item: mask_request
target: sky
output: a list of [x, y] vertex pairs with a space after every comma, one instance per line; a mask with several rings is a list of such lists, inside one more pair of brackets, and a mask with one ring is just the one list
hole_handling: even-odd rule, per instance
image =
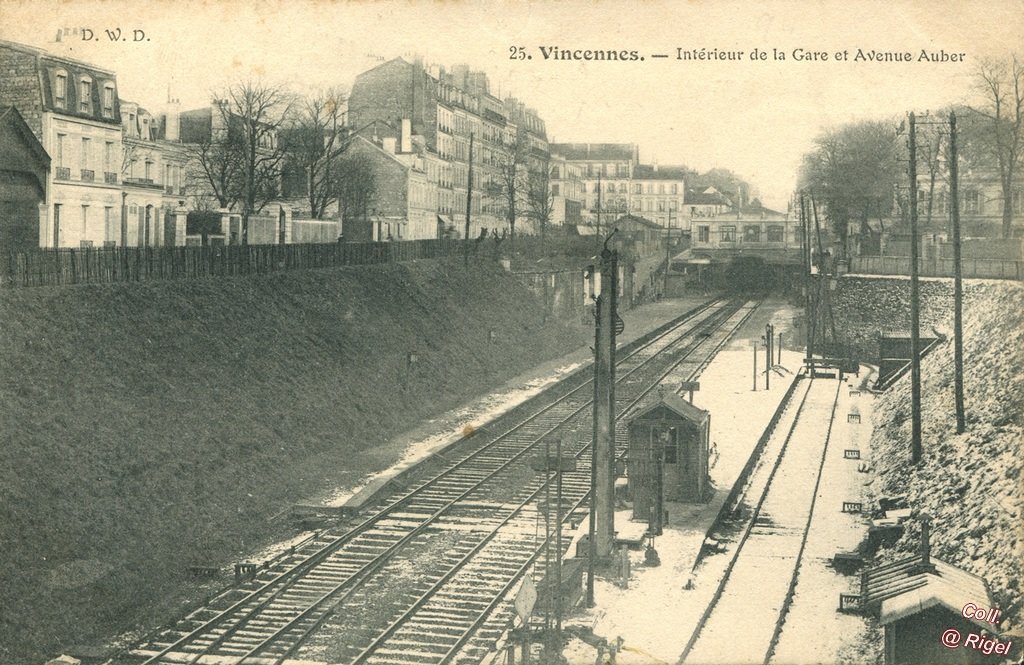
[[[489, 74], [493, 92], [514, 95], [541, 113], [550, 141], [637, 143], [644, 163], [683, 164], [695, 169], [729, 168], [750, 182], [767, 206], [783, 210], [795, 187], [801, 158], [824, 129], [861, 119], [886, 119], [973, 99], [973, 77], [982, 59], [1024, 55], [1024, 0], [977, 0], [971, 3], [942, 0], [736, 2], [731, 0], [510, 2], [457, 0], [361, 2], [225, 0], [187, 1], [0, 0], [0, 38], [39, 47], [116, 71], [120, 96], [160, 112], [171, 94], [187, 109], [205, 105], [215, 91], [242, 80], [263, 80], [307, 93], [323, 87], [349, 88], [357, 74], [388, 58], [421, 54], [428, 63], [447, 66], [464, 63]], [[635, 51], [642, 61], [546, 60], [543, 49]], [[910, 54], [911, 62], [867, 60], [874, 53]], [[919, 61], [922, 52], [956, 54], [956, 61]], [[679, 52], [702, 54], [713, 58], [682, 60]], [[111, 41], [105, 32], [119, 29], [121, 41]], [[717, 59], [724, 52], [739, 54], [740, 60]], [[765, 53], [766, 59], [750, 59], [755, 49]]]

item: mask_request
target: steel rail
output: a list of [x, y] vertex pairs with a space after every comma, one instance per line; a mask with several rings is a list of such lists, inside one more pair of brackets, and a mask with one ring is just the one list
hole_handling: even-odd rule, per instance
[[[463, 492], [415, 527], [398, 542], [365, 566], [358, 573], [312, 602], [306, 609], [242, 656], [237, 663], [242, 663], [264, 650], [280, 637], [304, 620], [345, 586], [352, 586], [332, 604], [337, 606], [349, 597], [358, 589], [358, 585], [387, 564], [390, 556], [416, 536], [430, 528], [435, 521], [457, 503], [482, 487], [497, 474], [534, 449], [546, 437], [575, 418], [591, 404], [589, 400], [543, 433], [534, 437], [535, 441], [507, 460], [491, 473]], [[727, 306], [711, 313], [709, 317], [697, 323], [686, 335], [690, 336], [699, 329], [718, 326], [718, 317], [725, 313], [724, 319], [731, 315]], [[533, 500], [532, 496], [519, 506], [470, 552], [474, 553], [492, 539], [500, 528]], [[314, 630], [329, 616], [329, 612], [320, 616], [288, 650], [286, 654], [273, 662], [280, 663]], [[643, 360], [640, 364], [621, 376], [622, 382], [686, 337], [682, 336], [652, 356]], [[660, 380], [686, 358], [684, 357], [672, 364], [642, 395], [648, 394]], [[453, 575], [473, 556], [467, 555], [449, 572]], [[694, 347], [705, 340], [697, 337]], [[537, 492], [544, 488], [543, 483]]]
[[[446, 663], [451, 661], [486, 621], [505, 596], [528, 568], [528, 563], [506, 585], [494, 598], [490, 604], [480, 613], [475, 621], [460, 637], [439, 662]], [[758, 304], [748, 310], [730, 329], [723, 337], [704, 357], [697, 367], [688, 374], [687, 380], [693, 380], [703, 371], [721, 348], [747, 320], [757, 308]], [[659, 385], [661, 381], [677, 367], [688, 359], [689, 353], [682, 357], [639, 397], [622, 409], [616, 420], [626, 417], [631, 409]], [[576, 456], [580, 457], [593, 451], [593, 441], [592, 440]], [[591, 493], [589, 489], [576, 505], [574, 509], [590, 498]], [[723, 318], [727, 321], [744, 307], [742, 305]], [[696, 339], [693, 347], [694, 351], [707, 339]], [[530, 565], [539, 556], [543, 548], [539, 548], [531, 558]], [[563, 521], [568, 521], [571, 515], [571, 510], [563, 517]], [[625, 451], [616, 458], [621, 461], [625, 456]], [[556, 554], [560, 559], [565, 553], [560, 552]], [[358, 658], [354, 663], [359, 663]]]
[[[204, 635], [209, 634], [213, 628], [236, 617], [239, 610], [273, 587], [279, 587], [271, 595], [249, 610], [211, 644], [189, 662], [194, 663], [202, 656], [223, 643], [244, 624], [290, 587], [286, 585], [317, 565], [346, 544], [388, 516], [390, 512], [408, 503], [436, 482], [465, 466], [469, 462], [496, 445], [543, 414], [564, 403], [593, 380], [588, 378], [579, 385], [510, 428], [464, 458], [455, 462], [417, 487], [402, 496], [307, 557], [301, 562], [265, 583], [196, 628], [149, 657], [140, 665], [152, 665], [168, 654]], [[723, 301], [719, 299], [708, 301], [690, 310], [670, 322], [635, 341], [639, 345], [621, 359], [619, 364], [625, 364], [689, 324], [697, 317], [710, 310]], [[622, 377], [626, 377], [660, 354], [660, 350]], [[497, 467], [492, 475], [508, 466], [511, 460]], [[584, 367], [573, 374], [589, 374]], [[532, 443], [514, 459], [530, 449]], [[560, 422], [552, 430], [564, 424]], [[701, 324], [698, 320], [693, 329]]]

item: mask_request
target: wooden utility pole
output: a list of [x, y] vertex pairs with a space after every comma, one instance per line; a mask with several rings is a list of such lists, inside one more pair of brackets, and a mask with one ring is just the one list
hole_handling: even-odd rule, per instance
[[813, 311], [811, 292], [812, 283], [811, 278], [812, 263], [808, 217], [806, 213], [806, 201], [805, 196], [801, 191], [800, 202], [800, 218], [803, 244], [802, 251], [802, 258], [804, 265], [803, 278], [806, 330], [806, 357], [809, 359], [813, 357], [814, 341], [814, 334], [816, 317]]
[[472, 198], [473, 160], [474, 138], [474, 133], [471, 132], [470, 136], [467, 187], [467, 193], [465, 217], [465, 223], [464, 244], [465, 248], [464, 257], [464, 264], [468, 266], [469, 256], [469, 247]]
[[951, 112], [949, 120], [950, 130], [950, 201], [951, 205], [954, 260], [954, 311], [955, 393], [956, 432], [961, 435], [965, 430], [962, 318], [962, 272], [961, 235], [959, 205], [957, 132], [955, 112]]
[[607, 243], [614, 234], [614, 230], [605, 241], [601, 256], [601, 291], [596, 300], [593, 420], [593, 440], [592, 444], [588, 579], [587, 588], [588, 604], [593, 605], [593, 585], [596, 560], [611, 555], [614, 537], [615, 421], [614, 373], [617, 312], [617, 251], [607, 248]]
[[910, 260], [911, 356], [911, 395], [912, 399], [911, 412], [912, 422], [911, 443], [912, 463], [918, 463], [922, 457], [921, 426], [921, 397], [919, 320], [918, 230], [916, 144], [916, 120], [915, 115], [912, 111], [909, 115], [909, 158], [911, 255]]
[[557, 502], [556, 513], [556, 557], [555, 586], [556, 590], [554, 595], [556, 599], [555, 620], [555, 633], [554, 642], [557, 648], [557, 655], [561, 657], [562, 647], [562, 620], [563, 616], [562, 597], [562, 559], [563, 555], [562, 540], [562, 498], [563, 494], [562, 479], [563, 472], [562, 465], [562, 441], [559, 437], [556, 446], [556, 455], [558, 460], [556, 497]]
[[599, 247], [601, 243], [601, 189], [602, 191], [601, 182], [601, 174], [599, 170], [598, 174], [597, 189], [598, 198], [597, 196], [597, 214], [596, 237]]

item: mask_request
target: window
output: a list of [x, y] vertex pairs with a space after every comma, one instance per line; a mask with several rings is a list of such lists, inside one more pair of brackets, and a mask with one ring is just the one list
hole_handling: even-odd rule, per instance
[[92, 84], [91, 79], [83, 76], [80, 80], [79, 111], [83, 113], [91, 113], [91, 90]]
[[639, 184], [634, 184], [634, 194], [642, 194], [642, 185], [638, 183]]
[[551, 192], [552, 196], [559, 196], [559, 184], [555, 183], [551, 185]]
[[1012, 204], [1012, 210], [1014, 214], [1020, 214], [1024, 213], [1024, 190], [1018, 189], [1013, 191], [1011, 200]]
[[671, 187], [671, 194], [675, 195], [678, 194], [678, 185], [676, 184], [672, 184]]
[[670, 203], [669, 207], [670, 211], [677, 211], [677, 205], [678, 201], [676, 199], [672, 199], [669, 203]]
[[698, 241], [702, 243], [706, 243], [710, 242], [710, 226], [698, 226]]
[[659, 183], [658, 188], [658, 194], [664, 195], [665, 193], [665, 187], [664, 183]]
[[55, 105], [61, 108], [66, 108], [67, 73], [60, 69], [56, 74]]
[[104, 219], [105, 241], [110, 242], [116, 242], [116, 233], [117, 231], [115, 227], [113, 215], [113, 208], [110, 206], [104, 206]]
[[665, 201], [660, 199], [657, 202], [657, 211], [660, 212], [665, 212]]
[[87, 225], [88, 219], [89, 205], [81, 205], [82, 211], [82, 234], [84, 237], [87, 233]]
[[104, 158], [104, 170], [109, 173], [113, 172], [113, 165], [114, 143], [109, 141], [105, 143]]
[[114, 86], [108, 83], [104, 86], [103, 103], [103, 114], [105, 118], [113, 118], [114, 100]]
[[759, 243], [760, 241], [761, 230], [759, 225], [745, 225], [743, 229], [743, 242], [748, 243]]
[[968, 190], [963, 193], [961, 205], [962, 212], [967, 213], [980, 213], [982, 209], [979, 190]]
[[627, 187], [625, 183], [620, 183], [618, 191], [623, 194], [627, 193]]
[[56, 149], [56, 167], [64, 167], [64, 147], [66, 135], [64, 134], [57, 134]]
[[730, 243], [735, 242], [736, 238], [736, 227], [732, 225], [727, 226], [722, 226], [720, 229], [721, 238], [721, 242], [726, 243]]
[[659, 442], [662, 449], [663, 459], [664, 463], [669, 464], [676, 464], [678, 460], [678, 438], [676, 428], [670, 428], [659, 433]]
[[581, 188], [581, 193], [586, 193], [587, 191], [587, 187], [585, 181], [583, 184], [582, 182], [580, 186]]
[[152, 179], [152, 169], [153, 163], [147, 160], [145, 163], [145, 176], [144, 174], [145, 179], [150, 180]]
[[84, 136], [81, 140], [81, 169], [88, 169], [90, 162], [90, 157], [91, 139]]
[[772, 243], [780, 243], [784, 241], [784, 226], [780, 225], [769, 225], [767, 228], [767, 242]]

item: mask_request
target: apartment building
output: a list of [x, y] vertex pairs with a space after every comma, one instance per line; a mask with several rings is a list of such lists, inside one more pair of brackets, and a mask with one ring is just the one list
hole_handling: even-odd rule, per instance
[[[488, 75], [462, 65], [451, 68], [425, 67], [422, 62], [396, 58], [360, 74], [353, 85], [348, 104], [348, 123], [354, 132], [368, 137], [375, 142], [386, 138], [402, 141], [421, 136], [428, 181], [437, 184], [434, 209], [437, 234], [464, 236], [464, 220], [468, 204], [471, 220], [470, 237], [476, 237], [482, 232], [506, 228], [509, 211], [502, 193], [504, 186], [502, 172], [509, 164], [509, 150], [521, 136], [525, 138], [525, 156], [516, 168], [520, 180], [525, 181], [526, 171], [548, 161], [545, 125], [537, 113], [512, 97], [503, 100], [491, 93]], [[517, 228], [523, 228], [528, 218], [526, 206], [516, 209]], [[473, 182], [469, 183], [471, 143]]]
[[39, 217], [39, 245], [43, 247], [99, 246], [116, 242], [122, 237], [120, 165], [122, 155], [121, 120], [115, 73], [89, 64], [12, 42], [0, 41], [0, 70], [5, 73], [0, 82], [0, 104], [16, 107], [51, 159], [46, 190], [46, 205]]

